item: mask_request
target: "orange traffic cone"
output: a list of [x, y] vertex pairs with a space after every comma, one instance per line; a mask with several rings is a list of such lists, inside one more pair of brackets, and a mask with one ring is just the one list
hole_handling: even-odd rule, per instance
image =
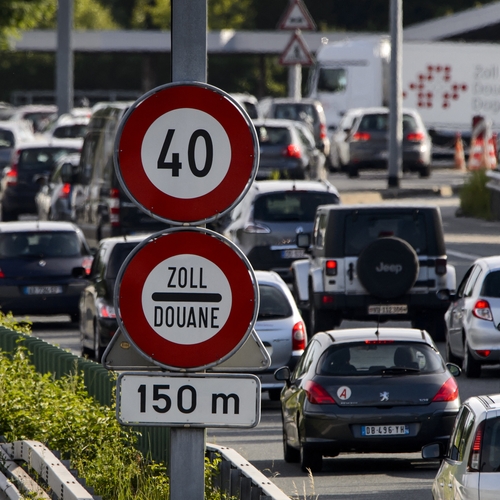
[[478, 170], [484, 167], [484, 144], [483, 139], [480, 135], [479, 137], [473, 137], [471, 142], [468, 165], [467, 166], [468, 170]]
[[463, 171], [467, 170], [466, 169], [466, 165], [463, 144], [460, 132], [457, 132], [456, 136], [455, 149], [454, 159], [455, 163], [455, 169]]

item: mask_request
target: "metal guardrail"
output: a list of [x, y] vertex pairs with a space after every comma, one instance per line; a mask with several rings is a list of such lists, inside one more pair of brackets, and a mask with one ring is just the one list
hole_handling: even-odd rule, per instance
[[290, 500], [290, 498], [264, 475], [233, 449], [226, 447], [213, 444], [207, 443], [206, 448], [206, 453], [210, 460], [214, 460], [219, 454], [222, 459], [220, 466], [220, 473], [215, 482], [217, 487], [223, 492], [235, 497], [239, 500]]
[[[26, 493], [34, 493], [37, 499], [45, 499], [50, 500], [56, 498], [60, 500], [96, 500], [102, 497], [93, 496], [75, 476], [66, 467], [50, 450], [41, 443], [36, 441], [23, 440], [10, 443], [0, 444], [0, 454], [3, 471], [10, 477], [6, 482], [6, 489], [0, 487], [6, 494], [10, 491], [9, 499], [22, 498], [17, 496], [20, 490]], [[52, 497], [48, 495], [46, 491], [41, 488], [39, 484], [18, 465], [19, 461], [25, 462], [29, 469], [33, 470], [52, 493]], [[14, 482], [18, 487], [14, 486]]]

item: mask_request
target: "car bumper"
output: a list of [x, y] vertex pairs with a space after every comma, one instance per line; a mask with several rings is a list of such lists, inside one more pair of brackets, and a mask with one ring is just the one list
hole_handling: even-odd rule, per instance
[[[413, 452], [420, 451], [423, 445], [433, 442], [440, 442], [445, 446], [451, 434], [458, 407], [445, 409], [434, 409], [428, 406], [423, 406], [392, 408], [388, 414], [388, 409], [366, 408], [340, 408], [336, 405], [327, 405], [330, 409], [315, 408], [311, 409], [313, 405], [307, 404], [303, 417], [301, 436], [304, 446], [320, 451], [326, 455], [330, 454], [335, 455], [341, 452]], [[410, 432], [406, 435], [362, 436], [361, 427], [368, 426], [407, 425]]]
[[295, 246], [280, 247], [276, 245], [274, 246], [263, 246], [253, 247], [250, 251], [247, 256], [254, 269], [259, 270], [267, 270], [277, 272], [285, 282], [292, 282], [292, 277], [291, 266], [294, 261], [301, 258], [305, 258], [305, 251]]

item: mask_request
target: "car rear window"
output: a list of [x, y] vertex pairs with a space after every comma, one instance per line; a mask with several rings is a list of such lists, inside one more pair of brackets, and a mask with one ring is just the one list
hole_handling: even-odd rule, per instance
[[49, 169], [52, 168], [59, 158], [69, 153], [72, 153], [78, 151], [74, 148], [65, 148], [31, 148], [22, 150], [19, 158], [18, 167], [21, 170], [36, 170], [42, 168], [40, 167]]
[[53, 137], [58, 138], [83, 138], [87, 130], [87, 125], [81, 124], [76, 124], [74, 125], [70, 125], [60, 126], [55, 129], [53, 133]]
[[[389, 114], [385, 113], [378, 113], [376, 114], [367, 114], [362, 117], [357, 131], [387, 131], [389, 126]], [[418, 130], [417, 122], [413, 116], [407, 114], [403, 114], [402, 123], [403, 132], [413, 132]]]
[[313, 104], [295, 103], [281, 103], [279, 104], [275, 104], [274, 111], [274, 117], [278, 119], [287, 119], [299, 121], [311, 122], [311, 123], [315, 122], [315, 110]]
[[485, 278], [482, 286], [481, 295], [487, 297], [496, 298], [500, 298], [500, 271], [491, 271]]
[[285, 127], [279, 127], [257, 126], [257, 132], [259, 140], [259, 144], [264, 145], [287, 145], [291, 143], [291, 137], [289, 129]]
[[14, 147], [15, 141], [14, 135], [13, 134], [10, 130], [0, 129], [0, 149], [5, 148], [10, 148]]
[[428, 251], [427, 247], [426, 228], [424, 215], [416, 211], [412, 213], [370, 214], [357, 213], [355, 212], [346, 216], [345, 225], [345, 255], [357, 256], [369, 244], [379, 238], [384, 237], [392, 236], [400, 238], [408, 242], [414, 249], [417, 254], [426, 254]]
[[122, 244], [116, 244], [112, 250], [112, 252], [109, 258], [108, 265], [106, 273], [106, 278], [111, 279], [116, 279], [119, 271], [123, 263], [132, 250], [136, 247], [138, 243], [124, 243]]
[[324, 192], [290, 191], [275, 193], [265, 194], [256, 198], [254, 206], [254, 220], [269, 222], [286, 222], [290, 221], [299, 222], [313, 222], [317, 206], [325, 204], [329, 204], [338, 203], [338, 198], [334, 193]]
[[480, 461], [481, 467], [481, 472], [500, 472], [500, 417], [486, 419], [482, 443], [481, 457]]
[[408, 370], [408, 373], [431, 373], [444, 371], [444, 364], [439, 354], [426, 344], [422, 343], [394, 341], [368, 341], [349, 344], [334, 345], [325, 351], [318, 364], [318, 375], [382, 375], [385, 370]]
[[57, 231], [41, 231], [39, 232], [31, 232], [5, 233], [0, 235], [0, 258], [35, 257], [74, 257], [88, 254], [81, 240], [75, 232]]
[[258, 316], [258, 319], [267, 319], [286, 318], [292, 316], [292, 309], [287, 298], [281, 290], [271, 285], [259, 284], [260, 300], [260, 304]]

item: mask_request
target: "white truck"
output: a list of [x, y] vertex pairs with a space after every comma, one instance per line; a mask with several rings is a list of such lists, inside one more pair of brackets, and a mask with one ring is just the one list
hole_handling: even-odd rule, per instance
[[[428, 130], [471, 133], [473, 115], [481, 115], [492, 123], [492, 130], [500, 130], [500, 44], [449, 42], [412, 42], [403, 42], [403, 65], [402, 69], [403, 107], [418, 109]], [[389, 106], [390, 78], [390, 39], [386, 36], [367, 36], [369, 37], [324, 44], [317, 52], [315, 65], [309, 78], [309, 96], [321, 100], [329, 128], [337, 126], [343, 113], [351, 107]]]

